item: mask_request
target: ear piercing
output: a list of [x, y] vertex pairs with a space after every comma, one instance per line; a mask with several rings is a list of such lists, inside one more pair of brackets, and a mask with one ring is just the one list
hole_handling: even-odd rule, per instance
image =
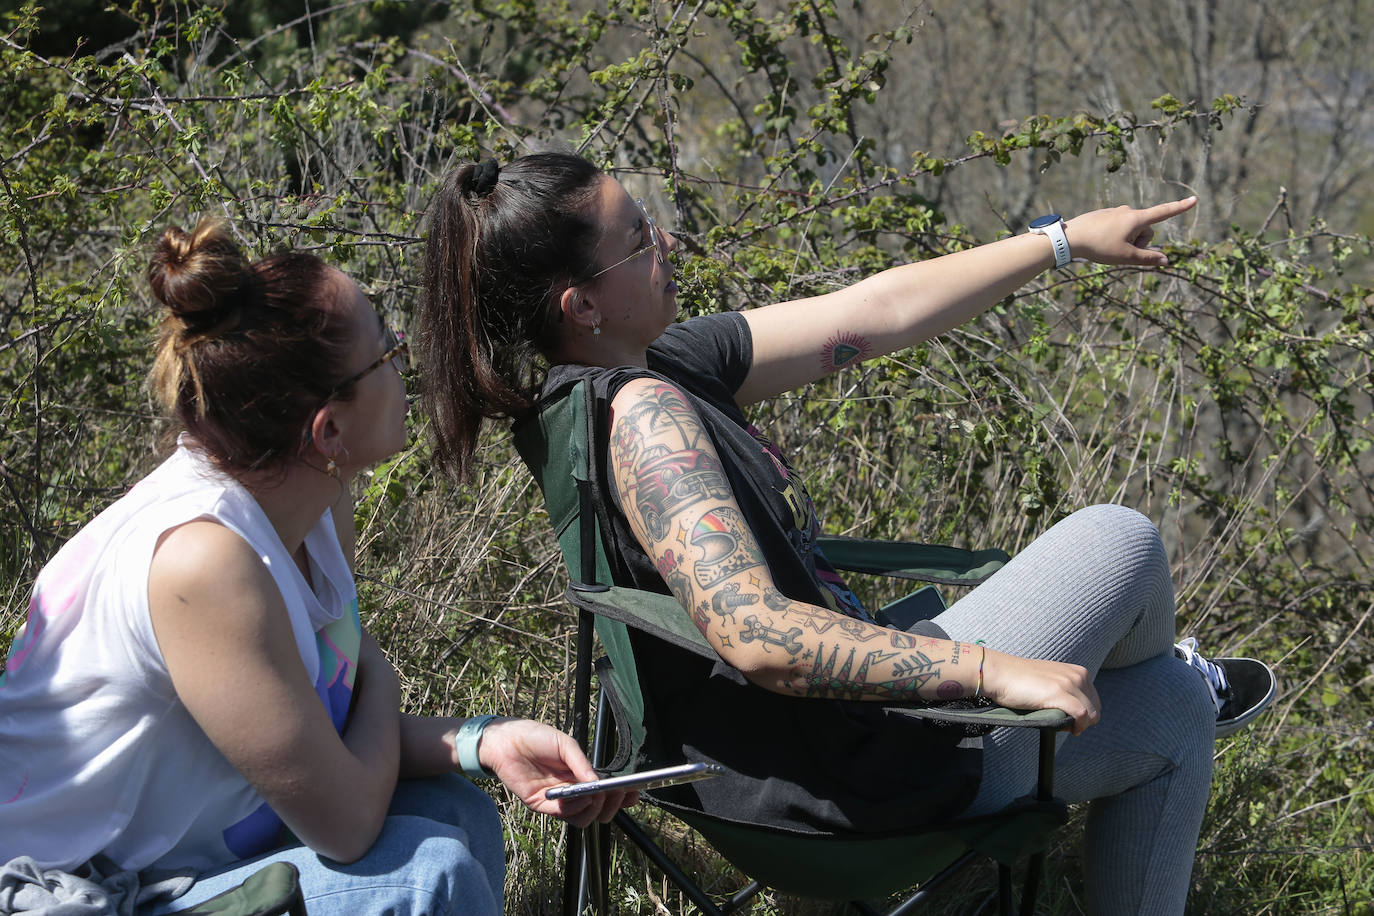
[[[325, 471], [331, 477], [338, 479], [341, 477], [341, 471], [335, 456], [330, 456]], [[349, 453], [346, 448], [341, 447], [346, 461]]]

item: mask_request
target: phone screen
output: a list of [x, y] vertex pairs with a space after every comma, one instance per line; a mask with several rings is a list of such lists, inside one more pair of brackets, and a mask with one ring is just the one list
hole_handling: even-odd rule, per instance
[[721, 765], [712, 763], [692, 763], [682, 765], [615, 776], [593, 781], [554, 787], [546, 790], [545, 795], [548, 799], [570, 798], [622, 789], [640, 790], [684, 783], [715, 777], [725, 772]]

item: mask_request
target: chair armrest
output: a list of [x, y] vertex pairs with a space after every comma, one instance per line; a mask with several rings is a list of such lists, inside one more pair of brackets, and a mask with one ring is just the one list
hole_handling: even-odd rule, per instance
[[[674, 596], [627, 587], [613, 586], [597, 591], [584, 591], [573, 587], [568, 589], [567, 596], [575, 606], [617, 621], [713, 661], [720, 659], [690, 620]], [[984, 727], [1025, 727], [1043, 729], [1062, 729], [1072, 722], [1071, 717], [1059, 710], [1014, 710], [996, 706], [961, 708], [954, 706], [913, 706], [888, 707], [896, 713], [934, 721]]]
[[819, 547], [831, 565], [840, 570], [963, 586], [977, 585], [999, 569], [1011, 558], [1001, 549], [967, 550], [950, 546], [879, 540], [822, 534], [818, 540]]
[[987, 728], [1004, 727], [1060, 730], [1070, 725], [1073, 720], [1068, 714], [1058, 709], [1019, 710], [998, 706], [964, 708], [937, 705], [891, 708], [892, 712], [917, 718], [953, 724], [978, 726]]
[[585, 590], [573, 585], [565, 593], [569, 601], [579, 608], [621, 623], [713, 661], [720, 659], [693, 623], [675, 596], [628, 587], [618, 586], [599, 587], [595, 590]]

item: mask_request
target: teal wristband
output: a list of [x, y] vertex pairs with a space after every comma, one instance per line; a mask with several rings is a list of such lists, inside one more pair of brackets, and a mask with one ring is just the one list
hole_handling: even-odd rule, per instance
[[495, 774], [483, 767], [479, 760], [478, 749], [483, 731], [493, 721], [500, 718], [492, 713], [466, 719], [452, 738], [452, 742], [458, 758], [460, 770], [470, 778], [494, 778]]

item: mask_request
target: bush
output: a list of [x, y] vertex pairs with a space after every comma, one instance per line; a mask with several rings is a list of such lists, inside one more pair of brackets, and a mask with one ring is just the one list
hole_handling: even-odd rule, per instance
[[[679, 296], [692, 312], [733, 309], [830, 290], [884, 267], [960, 249], [1019, 227], [1033, 198], [1050, 194], [1084, 208], [1125, 187], [1135, 201], [1168, 197], [1160, 163], [1224, 161], [1223, 126], [1253, 130], [1261, 111], [1233, 95], [1187, 102], [1163, 93], [1139, 107], [1047, 116], [962, 124], [965, 145], [916, 153], [917, 128], [892, 124], [894, 108], [926, 104], [908, 81], [918, 54], [951, 39], [940, 19], [873, 3], [865, 16], [829, 3], [710, 0], [690, 8], [621, 0], [591, 7], [514, 0], [457, 7], [348, 2], [285, 22], [249, 3], [230, 20], [215, 7], [139, 4], [93, 44], [47, 29], [31, 2], [12, 12], [0, 53], [6, 128], [0, 151], [4, 342], [0, 342], [0, 597], [0, 649], [17, 632], [33, 575], [67, 536], [150, 468], [168, 429], [139, 386], [155, 316], [142, 276], [151, 243], [166, 225], [222, 214], [254, 254], [283, 245], [314, 250], [359, 280], [381, 312], [405, 327], [414, 314], [422, 211], [439, 178], [458, 162], [556, 143], [578, 147], [656, 203], [680, 231]], [[1168, 229], [1171, 267], [1155, 272], [1080, 266], [1044, 277], [954, 333], [830, 379], [762, 410], [758, 420], [784, 448], [808, 445], [807, 476], [831, 530], [1016, 549], [1072, 510], [1091, 502], [1126, 502], [1158, 521], [1171, 553], [1183, 631], [1204, 634], [1206, 646], [1275, 659], [1284, 683], [1274, 710], [1245, 736], [1219, 745], [1219, 774], [1195, 875], [1195, 907], [1204, 912], [1356, 912], [1374, 882], [1368, 862], [1374, 809], [1369, 777], [1371, 482], [1371, 314], [1369, 237], [1334, 228], [1280, 194], [1240, 224]], [[571, 620], [560, 598], [563, 575], [534, 490], [500, 429], [487, 437], [476, 481], [462, 488], [434, 474], [419, 419], [412, 448], [375, 471], [357, 496], [364, 619], [397, 661], [412, 710], [457, 713], [493, 709], [565, 723]], [[546, 912], [558, 895], [560, 829], [508, 803], [512, 912]], [[684, 907], [632, 856], [616, 886], [624, 909], [639, 913]], [[1075, 912], [1073, 852], [1063, 852], [1048, 907]], [[687, 837], [680, 841], [728, 888], [733, 872]], [[1020, 202], [988, 215], [979, 189], [989, 184]], [[778, 912], [801, 912], [798, 901], [774, 900]]]

